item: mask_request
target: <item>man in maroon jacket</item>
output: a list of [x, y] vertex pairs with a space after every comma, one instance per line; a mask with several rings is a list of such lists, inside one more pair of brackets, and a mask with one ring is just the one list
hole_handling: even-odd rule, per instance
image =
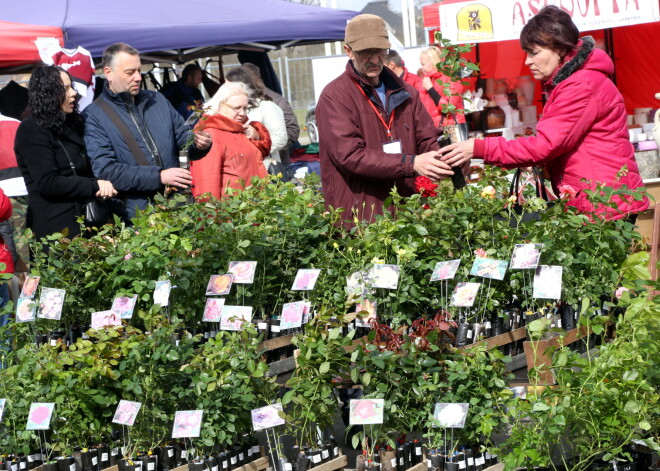
[[345, 208], [343, 218], [348, 222], [355, 218], [373, 221], [374, 215], [383, 213], [383, 203], [394, 186], [402, 196], [414, 194], [414, 177], [421, 175], [434, 180], [450, 177], [453, 173], [448, 165], [439, 160], [437, 139], [438, 131], [420, 100], [418, 92], [385, 67], [383, 62], [390, 44], [385, 23], [379, 16], [364, 14], [355, 17], [348, 23], [345, 33], [345, 50], [349, 58], [345, 72], [325, 87], [319, 99], [316, 109], [319, 138], [322, 184], [326, 207]]

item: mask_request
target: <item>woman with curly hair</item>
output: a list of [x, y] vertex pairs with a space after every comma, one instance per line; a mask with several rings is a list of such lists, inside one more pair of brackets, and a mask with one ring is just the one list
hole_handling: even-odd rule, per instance
[[32, 111], [31, 116], [23, 121], [18, 128], [15, 140], [15, 152], [28, 192], [27, 225], [38, 239], [58, 231], [71, 239], [82, 232], [76, 219], [83, 214], [83, 203], [93, 197], [111, 197], [117, 194], [110, 181], [98, 180], [93, 177], [83, 141], [83, 119], [77, 110], [76, 92], [72, 85], [71, 76], [61, 67], [41, 65], [33, 73], [28, 86], [29, 101]]

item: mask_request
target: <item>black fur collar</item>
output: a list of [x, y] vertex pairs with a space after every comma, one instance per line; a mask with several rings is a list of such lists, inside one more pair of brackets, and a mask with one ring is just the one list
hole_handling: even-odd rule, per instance
[[572, 75], [576, 71], [582, 67], [593, 50], [595, 46], [595, 40], [590, 36], [586, 36], [582, 38], [582, 44], [577, 53], [573, 58], [563, 65], [555, 76], [552, 81], [552, 86], [555, 86]]

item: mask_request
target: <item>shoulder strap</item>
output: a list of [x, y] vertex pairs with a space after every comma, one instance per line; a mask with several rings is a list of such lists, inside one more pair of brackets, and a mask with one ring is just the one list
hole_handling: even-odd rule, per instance
[[71, 169], [74, 175], [77, 176], [77, 173], [74, 165], [66, 148], [62, 142], [59, 138], [56, 138], [60, 146], [63, 150], [69, 162], [70, 166]]
[[127, 144], [137, 163], [141, 166], [151, 166], [145, 155], [137, 143], [136, 139], [131, 133], [128, 127], [108, 101], [102, 97], [100, 97], [94, 101], [105, 113], [119, 131], [122, 138]]

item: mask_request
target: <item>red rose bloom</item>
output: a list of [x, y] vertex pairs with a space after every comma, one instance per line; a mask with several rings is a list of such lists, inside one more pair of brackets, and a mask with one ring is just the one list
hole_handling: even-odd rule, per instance
[[420, 193], [422, 197], [433, 197], [437, 196], [437, 192], [435, 191], [438, 185], [431, 180], [427, 177], [423, 176], [416, 176], [415, 183], [416, 191]]

